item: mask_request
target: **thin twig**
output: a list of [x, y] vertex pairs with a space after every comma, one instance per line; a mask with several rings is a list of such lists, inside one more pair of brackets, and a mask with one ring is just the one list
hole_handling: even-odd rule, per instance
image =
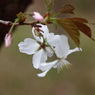
[[12, 26], [14, 24], [14, 26], [25, 25], [29, 25], [33, 26], [38, 23], [40, 22], [38, 21], [26, 22], [20, 23], [13, 23], [10, 21], [8, 21], [0, 20], [0, 23], [6, 25]]
[[10, 25], [10, 27], [13, 23], [10, 21], [8, 21], [0, 20], [0, 23], [6, 25]]

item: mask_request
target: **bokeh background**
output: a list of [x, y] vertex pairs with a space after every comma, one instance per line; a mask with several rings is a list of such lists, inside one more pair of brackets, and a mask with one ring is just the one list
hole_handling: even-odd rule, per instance
[[[0, 95], [95, 95], [95, 42], [90, 39], [82, 33], [81, 34], [81, 48], [84, 50], [81, 52], [74, 53], [68, 56], [67, 60], [72, 63], [72, 67], [70, 69], [57, 73], [57, 70], [52, 68], [44, 78], [40, 78], [35, 74], [40, 73], [40, 71], [33, 68], [32, 63], [32, 56], [27, 55], [19, 52], [18, 47], [18, 43], [22, 41], [26, 38], [28, 37], [32, 38], [31, 29], [31, 27], [29, 26], [20, 26], [16, 28], [14, 33], [13, 36], [13, 42], [9, 48], [5, 48], [4, 45], [0, 51]], [[71, 4], [74, 6], [75, 6], [77, 14], [75, 15], [61, 15], [62, 18], [69, 17], [81, 17], [85, 18], [90, 22], [95, 22], [95, 0], [55, 0], [54, 11], [56, 12], [60, 6], [67, 3]], [[26, 10], [27, 11], [32, 11], [30, 12], [36, 11], [40, 12], [43, 16], [45, 13], [45, 9], [44, 4], [42, 0], [34, 0], [34, 2], [31, 6], [30, 4]], [[49, 25], [49, 27], [50, 31], [55, 33], [58, 34], [65, 34], [69, 37], [64, 30], [60, 27], [59, 26], [57, 30], [54, 29], [56, 28], [52, 25]], [[93, 38], [95, 38], [95, 26], [93, 25], [88, 25], [91, 27], [92, 31]], [[69, 38], [69, 42], [71, 46], [72, 49], [73, 47], [74, 49], [75, 45], [71, 39], [72, 38]], [[32, 18], [28, 17], [28, 20], [32, 20]]]

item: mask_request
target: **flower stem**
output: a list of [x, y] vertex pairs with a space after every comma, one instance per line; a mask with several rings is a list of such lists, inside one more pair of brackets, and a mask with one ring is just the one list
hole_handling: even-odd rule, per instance
[[55, 53], [54, 49], [52, 47], [48, 42], [46, 39], [44, 39], [47, 44], [51, 49], [54, 53]]
[[9, 31], [9, 33], [12, 33], [12, 31], [15, 25], [16, 21], [12, 24], [12, 25]]

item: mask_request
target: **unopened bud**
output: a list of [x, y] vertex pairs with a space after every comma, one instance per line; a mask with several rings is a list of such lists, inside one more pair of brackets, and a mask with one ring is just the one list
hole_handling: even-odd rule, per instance
[[11, 33], [7, 33], [5, 36], [5, 46], [6, 48], [10, 46], [12, 39], [12, 34]]
[[32, 16], [35, 20], [42, 21], [44, 20], [44, 18], [41, 14], [37, 12], [33, 12], [33, 16]]

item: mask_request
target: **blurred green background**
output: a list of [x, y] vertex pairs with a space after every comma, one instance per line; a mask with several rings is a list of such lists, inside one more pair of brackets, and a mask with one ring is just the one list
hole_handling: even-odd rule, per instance
[[[69, 56], [68, 56], [67, 60], [72, 63], [72, 67], [68, 70], [62, 71], [59, 73], [58, 74], [56, 69], [54, 69], [50, 70], [47, 75], [43, 78], [39, 78], [36, 74], [41, 72], [40, 71], [33, 68], [32, 63], [32, 56], [27, 55], [19, 52], [18, 47], [18, 43], [22, 41], [26, 38], [28, 37], [32, 38], [31, 29], [31, 27], [29, 26], [20, 26], [15, 29], [15, 33], [13, 35], [13, 42], [9, 48], [5, 48], [4, 45], [0, 51], [0, 95], [95, 95], [95, 42], [94, 42], [83, 34], [81, 32], [81, 48], [84, 50], [81, 52], [74, 53]], [[82, 17], [88, 19], [88, 21], [93, 22], [95, 22], [95, 0], [55, 0], [54, 12], [55, 11], [57, 11], [60, 6], [64, 4], [69, 3], [75, 6], [77, 14], [75, 15], [63, 15], [60, 17], [77, 17], [75, 16]], [[39, 11], [43, 16], [45, 12], [45, 8], [43, 3], [42, 0], [34, 0], [34, 4], [29, 6], [26, 11]], [[60, 27], [59, 26], [56, 32], [53, 25], [49, 26], [51, 32], [55, 32], [57, 34], [62, 34], [62, 33], [66, 34], [66, 32]], [[93, 25], [88, 25], [91, 27], [93, 36], [95, 39], [95, 26]], [[74, 49], [75, 45], [71, 39], [72, 38], [69, 38], [69, 42], [71, 46], [72, 49], [73, 47]], [[32, 18], [28, 17], [28, 20], [32, 20]]]

